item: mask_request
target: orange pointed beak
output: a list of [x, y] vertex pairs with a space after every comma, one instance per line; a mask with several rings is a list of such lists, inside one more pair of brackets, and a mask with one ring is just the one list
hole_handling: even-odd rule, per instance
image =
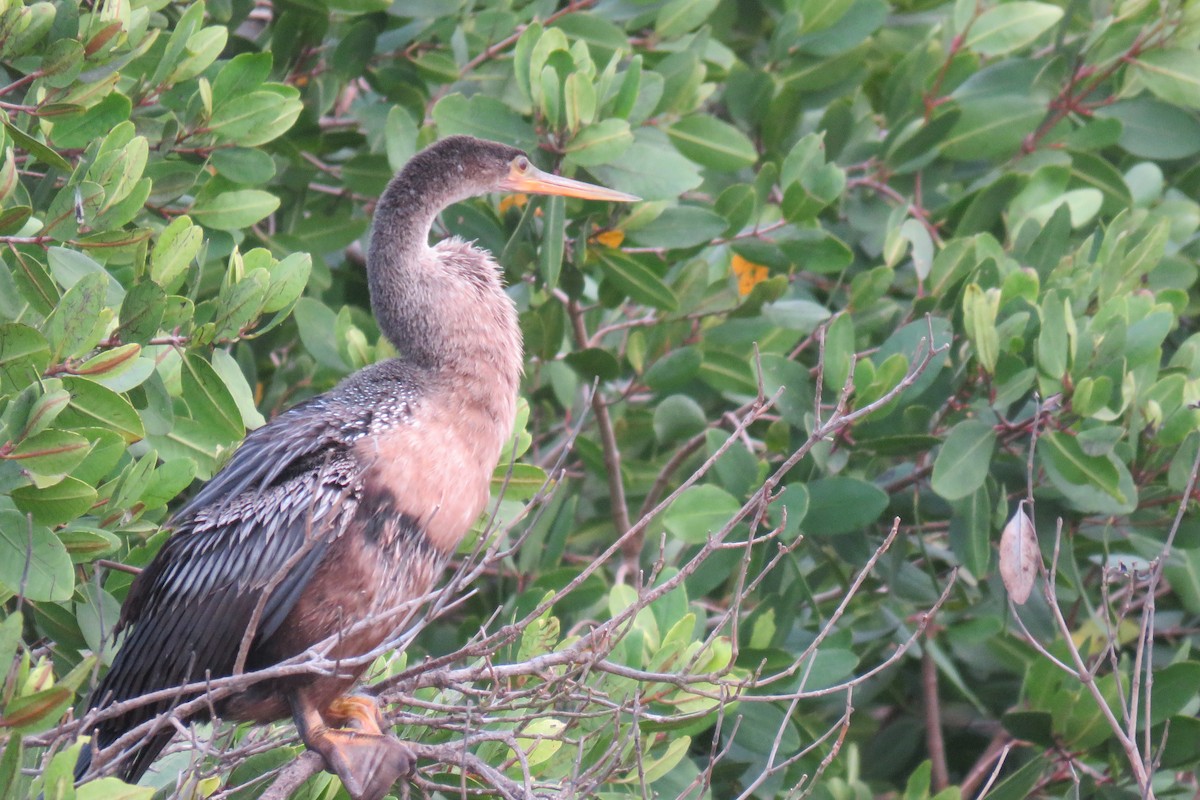
[[546, 195], [558, 195], [613, 202], [632, 202], [642, 198], [630, 194], [544, 172], [531, 164], [526, 163], [523, 170], [518, 168], [515, 163], [509, 174], [501, 186], [503, 190]]

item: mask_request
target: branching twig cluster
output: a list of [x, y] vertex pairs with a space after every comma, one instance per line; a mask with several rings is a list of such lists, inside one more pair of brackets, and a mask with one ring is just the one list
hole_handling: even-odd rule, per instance
[[[1017, 606], [1010, 601], [1011, 613], [1025, 641], [1043, 658], [1080, 684], [1094, 703], [1120, 749], [1143, 799], [1152, 800], [1155, 796], [1153, 781], [1170, 728], [1166, 726], [1158, 740], [1153, 737], [1152, 710], [1156, 600], [1163, 587], [1164, 571], [1173, 552], [1173, 545], [1200, 477], [1200, 453], [1196, 454], [1177, 513], [1157, 556], [1143, 569], [1123, 564], [1104, 568], [1101, 577], [1102, 601], [1092, 611], [1104, 636], [1101, 646], [1088, 651], [1079, 643], [1059, 593], [1060, 558], [1063, 543], [1064, 521], [1058, 518], [1050, 566], [1041, 565], [1042, 591], [1058, 641], [1067, 653], [1066, 660], [1056, 655], [1025, 626]], [[1137, 620], [1131, 659], [1124, 651], [1121, 630], [1130, 620]], [[1033, 506], [1034, 459], [1031, 451], [1028, 464], [1027, 505]], [[1099, 682], [1103, 673], [1115, 678], [1116, 697], [1106, 697]], [[1083, 765], [1072, 764], [1073, 768], [1087, 771]]]

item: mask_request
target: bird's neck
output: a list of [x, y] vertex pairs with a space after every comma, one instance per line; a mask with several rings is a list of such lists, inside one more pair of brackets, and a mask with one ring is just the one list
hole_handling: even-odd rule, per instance
[[427, 245], [430, 228], [443, 199], [433, 201], [419, 189], [394, 181], [379, 202], [368, 261], [368, 274], [374, 314], [382, 332], [398, 350], [401, 359], [427, 371], [433, 381], [453, 392], [460, 401], [511, 424], [512, 408], [522, 368], [522, 345], [515, 308], [504, 290], [496, 266], [486, 254], [455, 238], [431, 248]]

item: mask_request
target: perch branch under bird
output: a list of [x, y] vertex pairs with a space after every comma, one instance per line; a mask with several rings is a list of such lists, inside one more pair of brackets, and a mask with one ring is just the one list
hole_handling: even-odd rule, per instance
[[[131, 586], [116, 627], [127, 633], [110, 669], [91, 696], [90, 707], [100, 711], [92, 747], [81, 753], [76, 778], [106, 769], [92, 757], [130, 731], [197, 697], [195, 693], [148, 703], [106, 716], [103, 710], [149, 693], [271, 667], [327, 642], [324, 658], [340, 668], [272, 678], [243, 687], [207, 705], [222, 719], [265, 723], [292, 717], [302, 739], [342, 781], [354, 800], [377, 800], [414, 767], [413, 752], [388, 732], [374, 700], [348, 693], [368, 665], [364, 656], [394, 636], [484, 508], [503, 443], [511, 436], [523, 356], [517, 317], [491, 255], [457, 238], [427, 244], [435, 216], [452, 203], [492, 191], [514, 191], [623, 202], [637, 197], [543, 172], [515, 147], [453, 135], [417, 154], [389, 184], [376, 208], [367, 266], [372, 307], [381, 330], [401, 355], [357, 371], [332, 390], [294, 407], [247, 436], [228, 464], [172, 518], [170, 539]], [[140, 779], [176, 731], [169, 719], [119, 754], [107, 768], [129, 781]], [[211, 711], [199, 711], [183, 721], [207, 719]]]

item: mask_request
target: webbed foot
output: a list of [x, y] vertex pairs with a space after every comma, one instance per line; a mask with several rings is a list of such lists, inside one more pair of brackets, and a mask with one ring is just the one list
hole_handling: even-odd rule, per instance
[[415, 766], [415, 756], [411, 749], [392, 736], [382, 732], [382, 717], [375, 702], [370, 698], [358, 695], [336, 699], [322, 714], [302, 699], [294, 695], [292, 703], [298, 729], [305, 744], [324, 758], [327, 769], [338, 776], [353, 800], [380, 800], [400, 778], [411, 775]]
[[338, 775], [353, 800], [381, 800], [400, 778], [410, 775], [415, 764], [415, 757], [412, 751], [394, 737], [340, 729], [326, 729], [316, 737], [317, 741], [305, 742], [323, 756], [330, 771]]

